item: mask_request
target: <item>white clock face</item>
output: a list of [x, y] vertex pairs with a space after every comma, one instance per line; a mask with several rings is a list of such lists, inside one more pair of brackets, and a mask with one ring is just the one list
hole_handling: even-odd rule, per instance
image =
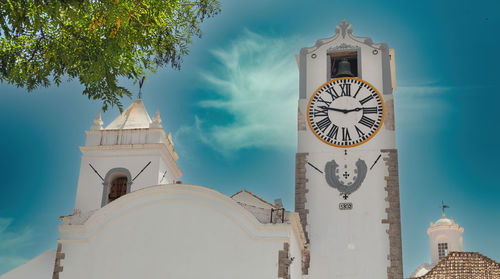
[[307, 113], [309, 126], [314, 135], [326, 144], [337, 147], [353, 147], [364, 143], [371, 139], [378, 131], [382, 125], [384, 119], [385, 111], [384, 103], [380, 94], [372, 85], [360, 79], [348, 77], [342, 78], [334, 79], [324, 84], [313, 94], [309, 102]]

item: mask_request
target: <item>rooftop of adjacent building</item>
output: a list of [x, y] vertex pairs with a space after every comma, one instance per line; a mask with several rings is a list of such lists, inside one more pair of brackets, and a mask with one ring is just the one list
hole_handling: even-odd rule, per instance
[[429, 270], [424, 275], [416, 274], [416, 277], [411, 277], [421, 279], [454, 278], [482, 279], [489, 278], [496, 279], [500, 278], [500, 263], [497, 262], [477, 252], [450, 252], [450, 253]]
[[259, 222], [264, 223], [290, 223], [290, 216], [291, 212], [286, 211], [282, 206], [280, 199], [277, 199], [274, 204], [269, 203], [261, 198], [245, 189], [244, 189], [233, 195], [230, 197], [237, 202], [237, 203], [255, 216]]

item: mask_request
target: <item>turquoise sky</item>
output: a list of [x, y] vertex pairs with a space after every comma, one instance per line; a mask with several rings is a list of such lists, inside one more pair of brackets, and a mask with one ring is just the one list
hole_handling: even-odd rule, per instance
[[[172, 132], [183, 175], [182, 182], [207, 186], [229, 195], [245, 188], [269, 201], [281, 196], [287, 209], [293, 210], [294, 166], [296, 147], [296, 116], [298, 93], [298, 73], [294, 55], [303, 47], [313, 45], [318, 38], [332, 37], [336, 25], [345, 17], [356, 35], [370, 37], [376, 42], [384, 42], [396, 50], [397, 89], [395, 99], [403, 237], [404, 272], [406, 277], [419, 265], [430, 260], [426, 229], [430, 222], [439, 219], [441, 199], [452, 207], [446, 212], [465, 228], [464, 250], [479, 252], [500, 262], [500, 183], [498, 178], [500, 153], [498, 142], [500, 126], [499, 37], [500, 19], [498, 2], [481, 0], [475, 1], [324, 1], [270, 0], [236, 1], [222, 1], [222, 13], [203, 24], [203, 38], [195, 40], [181, 70], [164, 69], [149, 77], [143, 88], [144, 102], [150, 114], [159, 109], [167, 132]], [[58, 217], [72, 212], [80, 163], [79, 145], [84, 145], [85, 133], [102, 105], [81, 95], [82, 87], [76, 82], [68, 82], [59, 87], [44, 88], [31, 93], [5, 84], [0, 85], [0, 118], [2, 122], [0, 164], [0, 274], [47, 250], [56, 248]], [[116, 108], [102, 115], [106, 125], [119, 114]], [[131, 82], [123, 81], [134, 93], [138, 90]], [[125, 98], [122, 102], [127, 106], [133, 101]]]

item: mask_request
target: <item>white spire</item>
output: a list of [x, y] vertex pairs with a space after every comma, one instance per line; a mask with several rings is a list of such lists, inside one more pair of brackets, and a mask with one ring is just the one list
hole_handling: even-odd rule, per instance
[[90, 129], [93, 130], [101, 130], [103, 129], [102, 124], [103, 126], [103, 122], [101, 118], [101, 112], [99, 111], [96, 117], [97, 118], [93, 120], [94, 124], [95, 125], [92, 125]]
[[106, 128], [106, 130], [115, 129], [128, 129], [149, 128], [152, 122], [150, 117], [147, 112], [141, 99], [136, 99], [124, 112], [109, 124]]

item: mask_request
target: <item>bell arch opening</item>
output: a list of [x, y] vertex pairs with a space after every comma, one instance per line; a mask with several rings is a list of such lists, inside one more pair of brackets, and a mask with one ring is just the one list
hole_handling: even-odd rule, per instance
[[101, 207], [102, 207], [109, 203], [130, 192], [132, 181], [130, 173], [127, 169], [123, 168], [114, 168], [109, 171], [106, 175], [103, 184], [103, 189], [102, 202]]
[[357, 50], [352, 51], [329, 52], [327, 56], [328, 57], [327, 61], [328, 69], [327, 68], [328, 76], [328, 80], [341, 77], [360, 77], [359, 64], [359, 55]]

